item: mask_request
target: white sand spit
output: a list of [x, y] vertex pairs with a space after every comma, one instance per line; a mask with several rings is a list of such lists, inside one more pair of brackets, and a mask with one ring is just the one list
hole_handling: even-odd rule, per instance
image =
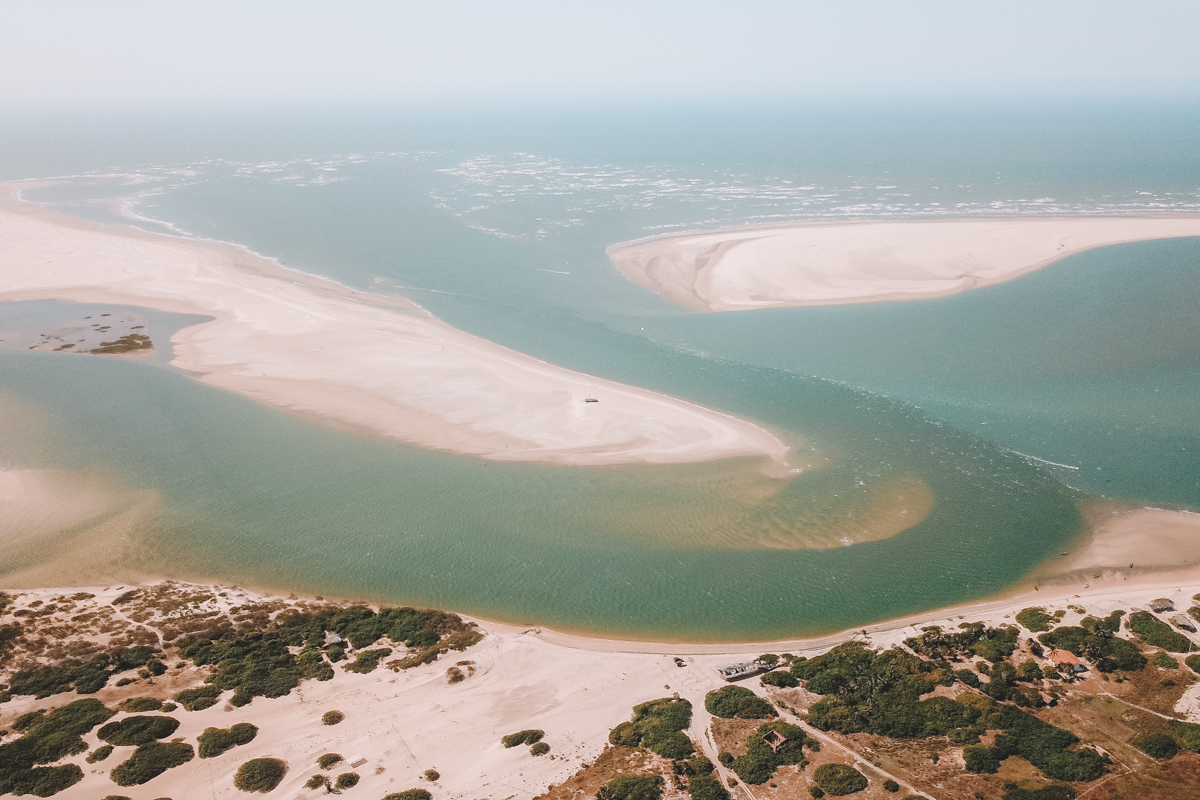
[[201, 381], [335, 425], [365, 431], [423, 447], [504, 460], [577, 465], [702, 462], [732, 457], [764, 457], [781, 466], [788, 447], [757, 425], [671, 397], [556, 367], [455, 329], [408, 302], [356, 292], [338, 284], [289, 270], [236, 247], [151, 234], [129, 228], [106, 228], [7, 198], [20, 184], [4, 187], [0, 204], [0, 301], [47, 299], [118, 303], [214, 317], [213, 321], [183, 329], [174, 336], [174, 365], [195, 373]]
[[1124, 242], [1200, 235], [1200, 216], [1173, 215], [1153, 217], [1038, 218], [880, 222], [796, 223], [666, 235], [611, 246], [607, 251], [615, 264], [632, 281], [680, 304], [701, 310], [720, 311], [921, 299], [957, 293], [1011, 279], [1083, 250]]

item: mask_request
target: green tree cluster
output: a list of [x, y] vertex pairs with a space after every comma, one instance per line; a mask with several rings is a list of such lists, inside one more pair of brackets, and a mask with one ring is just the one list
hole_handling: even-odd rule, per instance
[[687, 760], [678, 760], [674, 762], [674, 770], [676, 774], [687, 777], [687, 789], [692, 800], [730, 800], [730, 796], [728, 791], [714, 774], [715, 767], [707, 757], [699, 754]]
[[661, 775], [620, 775], [611, 780], [596, 793], [597, 800], [660, 800], [663, 793], [664, 781]]
[[676, 760], [689, 758], [694, 752], [694, 745], [683, 732], [689, 727], [692, 715], [692, 707], [689, 701], [676, 698], [664, 698], [643, 703], [634, 707], [632, 720], [620, 724], [610, 732], [609, 739], [611, 744], [632, 747], [644, 746], [665, 758]]
[[[803, 748], [810, 743], [802, 728], [777, 719], [761, 726], [747, 738], [747, 753], [734, 759], [729, 766], [745, 784], [759, 785], [768, 781], [779, 766], [793, 764], [806, 764]], [[766, 738], [772, 732], [785, 740], [774, 749], [767, 743]]]
[[1038, 607], [1024, 609], [1016, 615], [1016, 620], [1029, 631], [1034, 632], [1045, 632], [1050, 630], [1055, 621], [1053, 617], [1045, 612], [1044, 608]]
[[776, 709], [767, 701], [759, 697], [752, 691], [741, 686], [729, 685], [707, 693], [705, 700], [705, 708], [712, 715], [723, 718], [754, 719], [761, 719], [776, 715]]
[[537, 729], [530, 729], [506, 735], [501, 738], [502, 745], [506, 748], [511, 748], [525, 744], [533, 745], [541, 740], [545, 734], [543, 730]]
[[360, 651], [357, 655], [355, 661], [344, 668], [348, 671], [361, 674], [370, 673], [376, 669], [381, 659], [391, 654], [391, 648], [379, 648], [370, 650]]
[[203, 759], [216, 757], [235, 747], [247, 744], [255, 738], [259, 729], [251, 723], [236, 723], [228, 729], [212, 727], [207, 728], [198, 738], [198, 756]]
[[287, 766], [282, 760], [274, 758], [258, 758], [243, 763], [236, 772], [234, 779], [235, 788], [245, 792], [270, 792], [279, 785], [287, 771]]
[[8, 691], [14, 695], [32, 695], [40, 699], [75, 689], [80, 694], [93, 694], [106, 685], [111, 675], [146, 666], [153, 674], [161, 675], [166, 669], [152, 647], [136, 647], [131, 648], [118, 648], [85, 661], [78, 659], [67, 659], [54, 664], [42, 665], [19, 671], [13, 675]]
[[189, 711], [198, 711], [212, 706], [217, 703], [222, 690], [213, 686], [205, 686], [200, 688], [184, 690], [174, 695], [174, 700]]
[[[1101, 755], [1092, 748], [1076, 747], [1080, 741], [1073, 733], [1049, 724], [1011, 706], [997, 706], [994, 721], [989, 720], [988, 727], [1002, 729], [1004, 733], [997, 735], [991, 748], [976, 748], [975, 763], [982, 766], [1000, 762], [1011, 756], [1021, 756], [1048, 776], [1057, 780], [1073, 782], [1090, 781], [1097, 779], [1107, 771], [1107, 764]], [[995, 762], [985, 755], [982, 750], [990, 750]]]
[[1164, 733], [1155, 733], [1145, 737], [1134, 743], [1139, 749], [1157, 760], [1166, 760], [1174, 757], [1181, 750], [1174, 738]]
[[181, 723], [173, 717], [140, 715], [127, 717], [118, 721], [109, 723], [100, 728], [97, 734], [100, 739], [116, 746], [133, 746], [145, 744], [171, 736]]
[[195, 754], [193, 747], [189, 744], [179, 742], [167, 743], [153, 741], [148, 743], [139, 745], [129, 759], [115, 767], [110, 774], [110, 778], [119, 786], [131, 786], [144, 784], [171, 768], [179, 766], [192, 760]]
[[1172, 725], [1175, 731], [1180, 737], [1185, 748], [1193, 752], [1200, 753], [1200, 724], [1191, 723], [1179, 721], [1174, 721]]
[[938, 626], [923, 627], [920, 636], [907, 638], [904, 643], [915, 652], [937, 661], [958, 661], [975, 656], [994, 662], [1011, 656], [1017, 646], [1018, 629], [1012, 626], [989, 628], [983, 622], [961, 623], [958, 632], [945, 632]]
[[1089, 661], [1101, 672], [1138, 671], [1146, 666], [1146, 659], [1135, 644], [1116, 635], [1123, 611], [1116, 611], [1105, 618], [1085, 617], [1078, 626], [1064, 626], [1039, 636], [1039, 641], [1049, 647], [1066, 650]]
[[1149, 645], [1161, 648], [1170, 652], [1183, 653], [1190, 653], [1194, 648], [1193, 642], [1185, 636], [1175, 631], [1168, 625], [1146, 611], [1132, 613], [1126, 623], [1126, 627], [1137, 635]]
[[844, 796], [861, 791], [868, 787], [868, 780], [862, 773], [850, 766], [833, 763], [820, 765], [814, 772], [814, 782], [826, 793], [833, 796]]
[[41, 766], [88, 750], [81, 736], [116, 714], [96, 700], [88, 698], [78, 700], [49, 712], [38, 710], [21, 715], [12, 724], [13, 731], [22, 733], [21, 737], [0, 745], [0, 793], [26, 794], [47, 797], [75, 784], [84, 777], [82, 771], [77, 765]]

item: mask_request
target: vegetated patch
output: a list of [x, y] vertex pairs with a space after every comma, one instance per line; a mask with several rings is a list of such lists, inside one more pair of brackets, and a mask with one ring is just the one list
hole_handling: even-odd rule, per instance
[[97, 734], [100, 739], [117, 746], [132, 746], [145, 744], [171, 736], [180, 725], [179, 720], [166, 716], [130, 716], [118, 721], [109, 723], [100, 728]]
[[816, 768], [814, 775], [814, 780], [817, 785], [828, 794], [834, 796], [844, 796], [861, 791], [868, 787], [868, 779], [860, 772], [852, 767], [834, 763], [827, 763]]
[[236, 723], [228, 729], [212, 727], [207, 728], [198, 738], [198, 753], [200, 758], [212, 758], [220, 755], [236, 746], [245, 745], [254, 739], [258, 733], [258, 729], [255, 725], [247, 723]]
[[136, 697], [125, 700], [121, 705], [121, 710], [130, 713], [139, 713], [153, 711], [159, 711], [163, 706], [163, 702], [157, 698], [149, 697]]
[[621, 775], [614, 778], [598, 791], [596, 795], [597, 800], [660, 800], [663, 794], [664, 780], [661, 775]]
[[350, 772], [340, 774], [337, 778], [335, 784], [337, 789], [342, 790], [356, 786], [360, 780], [360, 776], [356, 773]]
[[[966, 692], [955, 699], [943, 697], [921, 698], [939, 685], [949, 685], [955, 680], [950, 664], [925, 661], [897, 648], [877, 653], [859, 642], [846, 642], [823, 655], [793, 665], [793, 672], [804, 682], [807, 690], [824, 696], [809, 709], [808, 720], [816, 728], [844, 733], [868, 733], [902, 739], [941, 735], [960, 745], [977, 745], [983, 732], [1000, 729], [988, 762], [980, 751], [975, 757], [981, 765], [1019, 754], [1052, 779], [1090, 782], [1106, 772], [1105, 760], [1094, 749], [1077, 747], [1078, 737], [991, 697]], [[1009, 661], [994, 664], [990, 675], [1010, 698], [1028, 700], [1027, 696], [1006, 683], [1019, 677]], [[1004, 679], [997, 681], [999, 667], [1004, 666]]]
[[1037, 607], [1023, 609], [1016, 616], [1016, 621], [1030, 631], [1035, 633], [1049, 631], [1055, 622], [1054, 618], [1045, 612], [1044, 608]]
[[1178, 721], [1173, 721], [1171, 725], [1182, 741], [1185, 748], [1195, 753], [1200, 753], [1200, 724]]
[[1157, 760], [1167, 760], [1177, 755], [1180, 749], [1174, 738], [1164, 733], [1153, 733], [1135, 742], [1136, 747]]
[[705, 708], [712, 715], [723, 718], [760, 719], [775, 716], [777, 712], [773, 705], [744, 687], [730, 685], [708, 693], [705, 699]]
[[917, 653], [935, 660], [963, 660], [972, 656], [983, 658], [992, 663], [1011, 656], [1016, 648], [1019, 634], [1015, 626], [1002, 626], [998, 628], [991, 628], [980, 622], [959, 624], [959, 632], [944, 632], [939, 625], [923, 627], [921, 636], [907, 638], [903, 643]]
[[217, 703], [222, 690], [212, 686], [199, 687], [201, 688], [184, 690], [174, 695], [174, 700], [188, 711], [198, 711], [211, 707]]
[[609, 740], [611, 744], [632, 747], [643, 746], [663, 757], [674, 760], [690, 757], [694, 752], [694, 745], [683, 732], [689, 727], [692, 715], [692, 707], [689, 701], [677, 698], [664, 698], [640, 704], [634, 707], [632, 720], [620, 724], [610, 731]]
[[530, 754], [535, 757], [544, 755], [550, 752], [550, 746], [545, 742], [538, 742], [530, 746]]
[[37, 665], [17, 672], [12, 676], [8, 690], [12, 695], [32, 695], [40, 699], [69, 691], [73, 688], [80, 694], [93, 694], [105, 685], [113, 674], [133, 669], [145, 667], [155, 676], [165, 673], [165, 666], [156, 657], [156, 652], [153, 648], [140, 646], [131, 648], [120, 647], [85, 660], [68, 658], [53, 664]]
[[1163, 669], [1177, 669], [1179, 666], [1179, 662], [1163, 651], [1158, 651], [1153, 658], [1153, 663], [1157, 666]]
[[427, 790], [421, 789], [410, 789], [405, 791], [397, 793], [393, 793], [385, 796], [382, 800], [432, 800], [432, 796]]
[[305, 787], [313, 790], [321, 788], [330, 789], [332, 785], [328, 777], [320, 774], [314, 774], [305, 782]]
[[799, 685], [799, 681], [790, 672], [782, 670], [776, 670], [767, 673], [762, 676], [760, 680], [763, 685], [771, 686], [779, 688], [793, 688]]
[[114, 746], [110, 744], [106, 744], [99, 747], [87, 756], [85, 760], [90, 764], [97, 763], [106, 759], [114, 751]]
[[116, 714], [95, 699], [79, 699], [49, 712], [38, 710], [21, 715], [12, 724], [13, 731], [22, 733], [21, 737], [0, 745], [0, 793], [31, 794], [41, 797], [49, 796], [75, 784], [84, 777], [82, 771], [77, 765], [45, 766], [68, 756], [84, 752], [88, 749], [81, 736]]
[[545, 731], [538, 729], [530, 729], [511, 734], [506, 735], [501, 738], [502, 745], [506, 748], [512, 748], [524, 744], [534, 744], [540, 741], [544, 737]]
[[111, 779], [119, 786], [131, 786], [144, 784], [171, 768], [179, 766], [192, 760], [195, 754], [193, 748], [190, 744], [179, 742], [165, 743], [154, 741], [138, 746], [128, 760], [114, 768], [110, 774]]
[[344, 720], [345, 716], [342, 712], [335, 710], [325, 712], [322, 716], [322, 723], [327, 726], [330, 726], [338, 724]]
[[327, 770], [344, 760], [340, 754], [332, 753], [328, 753], [321, 756], [317, 759], [318, 766], [323, 770]]
[[121, 354], [153, 349], [150, 337], [143, 334], [128, 333], [111, 342], [101, 342], [99, 347], [79, 352], [94, 354]]
[[433, 769], [427, 769], [424, 773], [424, 777], [431, 782], [436, 782], [440, 779], [441, 775], [437, 770]]
[[1183, 653], [1190, 653], [1194, 648], [1193, 642], [1185, 636], [1175, 631], [1168, 625], [1155, 617], [1151, 613], [1144, 611], [1132, 613], [1126, 623], [1126, 627], [1152, 646], [1158, 647], [1170, 652]]
[[730, 794], [726, 788], [714, 774], [715, 768], [711, 761], [705, 756], [698, 754], [692, 758], [685, 761], [675, 761], [673, 766], [675, 774], [686, 779], [687, 783], [687, 790], [692, 800], [730, 800]]
[[1076, 793], [1073, 787], [1062, 784], [1049, 784], [1032, 790], [1023, 788], [1014, 783], [1006, 783], [1003, 800], [1074, 800]]
[[1195, 672], [1200, 673], [1200, 654], [1187, 656], [1184, 660], [1184, 663], [1192, 670]]
[[269, 792], [278, 786], [286, 774], [287, 766], [284, 761], [274, 758], [258, 758], [242, 763], [234, 777], [234, 784], [237, 789], [246, 792]]
[[752, 785], [759, 785], [768, 781], [779, 766], [795, 764], [802, 767], [808, 763], [802, 748], [811, 743], [802, 728], [777, 719], [760, 726], [746, 741], [747, 752], [733, 760], [729, 766], [743, 782]]
[[391, 654], [392, 652], [391, 648], [380, 648], [361, 651], [357, 654], [355, 661], [345, 666], [344, 669], [351, 672], [362, 674], [370, 673], [376, 669], [381, 659]]
[[1143, 669], [1147, 662], [1137, 645], [1116, 635], [1119, 630], [1123, 611], [1115, 611], [1106, 618], [1088, 616], [1083, 618], [1078, 626], [1063, 626], [1039, 636], [1037, 640], [1046, 646], [1066, 650], [1091, 662], [1100, 672], [1109, 673], [1120, 671], [1137, 671]]

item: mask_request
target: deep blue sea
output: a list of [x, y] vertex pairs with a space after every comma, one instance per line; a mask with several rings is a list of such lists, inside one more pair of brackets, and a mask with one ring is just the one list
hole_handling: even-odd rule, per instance
[[[827, 459], [827, 467], [779, 486], [751, 476], [737, 463], [682, 467], [576, 468], [492, 464], [338, 433], [198, 384], [168, 365], [0, 350], [0, 395], [39, 419], [39, 425], [0, 425], [0, 463], [100, 469], [128, 488], [157, 490], [163, 498], [161, 522], [121, 556], [143, 572], [340, 596], [436, 605], [487, 616], [614, 635], [684, 639], [757, 639], [833, 630], [994, 593], [1019, 580], [1080, 532], [1080, 505], [1100, 496], [1131, 503], [1200, 509], [1200, 238], [1130, 244], [1082, 253], [1014, 281], [947, 298], [914, 302], [708, 314], [681, 309], [623, 279], [603, 252], [612, 243], [672, 231], [781, 220], [1200, 212], [1200, 107], [1012, 104], [578, 110], [200, 115], [187, 119], [4, 120], [0, 178], [59, 178], [25, 197], [91, 220], [240, 243], [288, 265], [363, 289], [411, 298], [456, 327], [563, 366], [672, 394], [762, 422]], [[926, 487], [933, 506], [919, 523], [890, 538], [854, 543], [895, 509], [891, 499], [915, 485]], [[66, 303], [0, 305], [0, 328], [62, 321], [82, 311]], [[0, 557], [0, 575], [66, 556], [49, 546]], [[186, 320], [146, 315], [159, 346]]]

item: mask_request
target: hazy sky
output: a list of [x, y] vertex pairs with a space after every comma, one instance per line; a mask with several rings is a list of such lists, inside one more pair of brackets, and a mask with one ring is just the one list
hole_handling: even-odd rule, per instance
[[521, 100], [770, 97], [903, 92], [977, 94], [1041, 91], [1058, 95], [1105, 92], [1200, 96], [1200, 3], [1195, 0], [1085, 1], [1067, 0], [945, 0], [828, 0], [824, 2], [621, 2], [617, 0], [370, 2], [110, 0], [0, 0], [0, 103], [6, 106], [202, 102], [254, 103]]

